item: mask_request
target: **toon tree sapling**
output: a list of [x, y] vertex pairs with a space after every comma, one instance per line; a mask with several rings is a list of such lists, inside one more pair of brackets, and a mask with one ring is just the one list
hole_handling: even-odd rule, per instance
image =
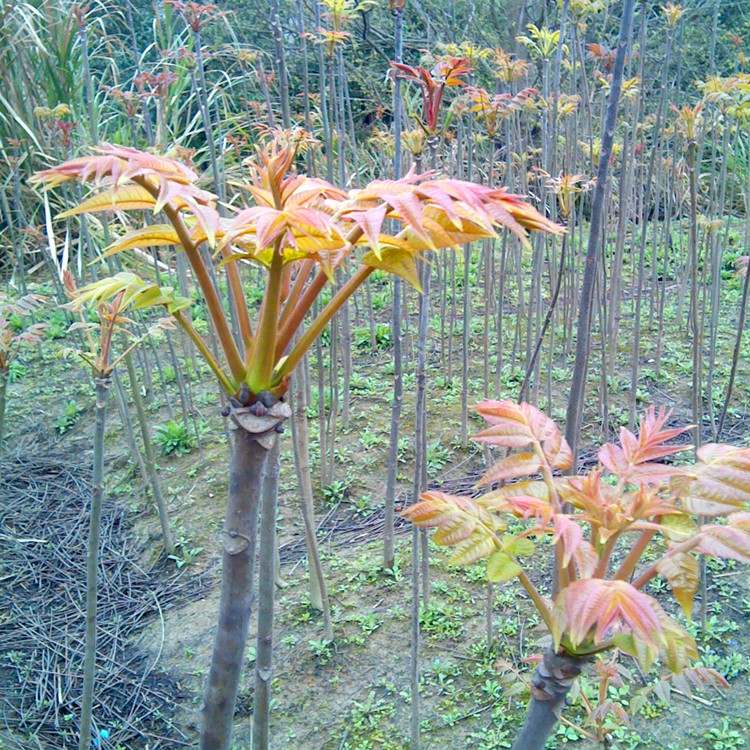
[[[139, 224], [115, 240], [105, 256], [141, 247], [172, 246], [184, 252], [216, 333], [220, 353], [215, 356], [178, 304], [154, 291], [151, 306], [164, 307], [195, 344], [230, 399], [225, 412], [232, 428], [228, 502], [223, 530], [222, 585], [215, 641], [202, 712], [201, 747], [205, 750], [226, 750], [230, 745], [232, 722], [251, 610], [260, 497], [274, 498], [273, 488], [263, 489], [267, 460], [290, 413], [284, 399], [293, 370], [331, 319], [374, 270], [382, 269], [418, 287], [417, 260], [424, 253], [494, 236], [498, 227], [506, 228], [525, 242], [527, 230], [563, 232], [522, 199], [502, 189], [412, 172], [401, 179], [373, 181], [361, 189], [346, 191], [296, 172], [293, 162], [307, 135], [299, 131], [282, 133], [257, 152], [250, 183], [242, 186], [253, 203], [222, 217], [215, 196], [199, 187], [196, 172], [176, 161], [122, 146], [101, 145], [92, 156], [74, 159], [38, 174], [35, 181], [51, 187], [73, 180], [93, 184], [93, 194], [64, 215], [114, 211], [146, 211], [163, 216], [163, 223]], [[252, 265], [266, 273], [263, 299], [258, 311], [249, 306], [242, 277]], [[347, 281], [334, 290], [331, 300], [304, 326], [318, 296], [344, 263], [352, 269]], [[234, 332], [208, 262], [215, 259], [217, 272], [226, 274], [228, 294], [237, 320]], [[90, 289], [118, 289], [109, 278], [90, 285]], [[210, 248], [212, 256], [199, 250], [203, 244]]]
[[[659, 688], [666, 691], [671, 682], [687, 690], [692, 682], [727, 685], [716, 671], [690, 665], [698, 653], [692, 637], [643, 589], [656, 575], [665, 578], [688, 619], [699, 582], [699, 556], [705, 556], [750, 562], [750, 449], [718, 444], [700, 446], [695, 463], [679, 465], [660, 460], [692, 447], [667, 443], [691, 428], [667, 428], [669, 413], [651, 408], [642, 419], [638, 436], [622, 427], [619, 444], [606, 444], [598, 450], [599, 464], [581, 476], [555, 476], [555, 472], [571, 468], [572, 451], [553, 421], [530, 404], [486, 400], [474, 408], [490, 424], [473, 440], [514, 451], [491, 466], [477, 484], [480, 488], [507, 483], [478, 497], [456, 496], [429, 490], [403, 514], [420, 527], [436, 527], [435, 543], [454, 547], [450, 562], [463, 565], [487, 558], [487, 578], [497, 584], [517, 578], [528, 594], [551, 635], [552, 644], [541, 657], [531, 680], [531, 700], [523, 727], [513, 750], [542, 750], [558, 720], [571, 687], [590, 660], [597, 660], [602, 681], [612, 679], [612, 661], [605, 663], [602, 654], [615, 651], [635, 658], [645, 673], [658, 661], [672, 674]], [[549, 588], [558, 592], [552, 601], [546, 598], [527, 575], [524, 558], [537, 556], [539, 544], [547, 541], [552, 545], [556, 562]], [[606, 713], [622, 715], [622, 710], [606, 700], [606, 690], [592, 718], [599, 728]], [[507, 533], [510, 518], [526, 524], [521, 533]]]

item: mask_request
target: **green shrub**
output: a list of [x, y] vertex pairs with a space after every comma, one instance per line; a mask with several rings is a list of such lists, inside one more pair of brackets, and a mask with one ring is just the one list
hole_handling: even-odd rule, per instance
[[[392, 339], [390, 325], [387, 323], [378, 323], [375, 327], [375, 346], [376, 350], [388, 349], [392, 344]], [[354, 339], [356, 348], [361, 351], [371, 350], [371, 337], [369, 327], [361, 327], [354, 330]]]
[[17, 359], [12, 359], [8, 368], [8, 381], [11, 383], [24, 379], [28, 372], [27, 367]]
[[180, 455], [189, 453], [195, 446], [194, 436], [190, 432], [186, 424], [175, 420], [172, 420], [162, 425], [157, 426], [154, 431], [156, 444], [160, 447], [162, 455], [169, 455], [173, 453]]
[[65, 403], [63, 415], [57, 418], [55, 424], [55, 428], [61, 435], [67, 433], [76, 423], [83, 409], [74, 401], [72, 400]]
[[67, 332], [69, 325], [64, 311], [59, 309], [52, 309], [49, 313], [44, 332], [44, 336], [49, 340], [55, 340], [64, 338]]
[[349, 492], [349, 487], [348, 483], [342, 480], [337, 480], [328, 485], [321, 488], [321, 494], [326, 503], [330, 505], [334, 505], [338, 502], [345, 500], [348, 496]]

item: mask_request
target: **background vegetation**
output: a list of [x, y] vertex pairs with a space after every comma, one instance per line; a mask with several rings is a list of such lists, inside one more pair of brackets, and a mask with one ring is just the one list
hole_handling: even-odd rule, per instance
[[[492, 461], [489, 448], [472, 448], [472, 404], [484, 398], [527, 399], [563, 425], [569, 409], [595, 182], [623, 3], [600, 0], [493, 2], [236, 2], [210, 5], [3, 0], [0, 12], [0, 275], [0, 439], [7, 455], [31, 431], [54, 432], [69, 451], [88, 452], [96, 408], [93, 380], [59, 353], [86, 350], [85, 325], [101, 318], [68, 310], [64, 271], [80, 287], [110, 272], [133, 271], [194, 301], [187, 312], [196, 330], [210, 339], [214, 329], [183, 255], [159, 246], [98, 260], [119, 234], [119, 223], [106, 215], [54, 219], [87, 195], [77, 184], [47, 193], [28, 183], [32, 174], [105, 143], [129, 145], [182, 159], [198, 173], [200, 186], [236, 206], [255, 146], [277, 127], [301, 127], [306, 133], [298, 167], [347, 188], [433, 166], [448, 176], [507, 186], [568, 230], [564, 237], [535, 235], [528, 249], [509, 233], [438, 255], [422, 272], [425, 297], [376, 270], [324, 332], [293, 378], [293, 438], [281, 447], [278, 602], [272, 743], [277, 747], [401, 748], [417, 741], [410, 695], [420, 694], [423, 709], [416, 726], [425, 746], [509, 748], [526, 699], [522, 659], [536, 652], [535, 615], [514, 583], [488, 593], [483, 568], [457, 569], [422, 535], [421, 587], [409, 594], [407, 577], [417, 569], [405, 534], [389, 547], [391, 511], [427, 487], [465, 491]], [[579, 467], [596, 463], [593, 447], [614, 438], [652, 403], [674, 408], [673, 424], [696, 424], [691, 442], [746, 442], [750, 374], [745, 326], [750, 235], [750, 11], [743, 1], [692, 0], [681, 5], [636, 2], [605, 193], [584, 371]], [[119, 334], [139, 343], [112, 372], [113, 407], [106, 420], [104, 501], [130, 508], [132, 540], [145, 567], [168, 561], [190, 575], [215, 575], [226, 479], [215, 467], [227, 457], [221, 395], [189, 340], [147, 312], [130, 310]], [[718, 576], [696, 605], [700, 658], [735, 683], [731, 701], [704, 694], [670, 706], [652, 692], [632, 731], [607, 727], [618, 747], [733, 748], [743, 745], [750, 666], [737, 644], [747, 643], [748, 590], [730, 563], [712, 563]], [[179, 675], [187, 697], [174, 702], [169, 720], [191, 735], [200, 699], [213, 599], [168, 611], [160, 666]], [[12, 722], [7, 742], [32, 747], [75, 745], [77, 718], [50, 727], [43, 696], [35, 712]], [[467, 61], [437, 107], [433, 88], [401, 75], [397, 99], [391, 60], [431, 70], [446, 56]], [[568, 725], [562, 724], [552, 746], [586, 741], [597, 680], [585, 677]], [[408, 673], [409, 605], [421, 598], [422, 648]], [[238, 747], [247, 747], [254, 688], [242, 686], [235, 729]], [[626, 707], [642, 682], [635, 671], [608, 686], [610, 699]], [[250, 267], [244, 288], [255, 317], [263, 295], [262, 273]], [[110, 725], [98, 741], [136, 748], [155, 738], [127, 739], [124, 727]], [[230, 298], [222, 268], [216, 280], [223, 303]], [[544, 586], [548, 564], [540, 559], [538, 580]], [[158, 644], [157, 631], [147, 630], [143, 641]]]

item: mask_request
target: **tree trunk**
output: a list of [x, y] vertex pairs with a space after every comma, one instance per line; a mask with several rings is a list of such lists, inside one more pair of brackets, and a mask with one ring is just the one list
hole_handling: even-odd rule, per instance
[[253, 741], [252, 746], [254, 750], [268, 750], [270, 737], [269, 732], [273, 644], [273, 630], [276, 554], [276, 525], [279, 471], [279, 443], [278, 438], [268, 454], [263, 489], [259, 547], [258, 620], [255, 669], [255, 685], [253, 703]]
[[556, 726], [567, 696], [573, 684], [582, 671], [583, 660], [552, 652], [548, 650], [537, 667], [531, 680], [532, 699], [529, 704], [524, 724], [511, 750], [544, 750], [548, 738]]
[[97, 636], [96, 629], [98, 564], [102, 499], [103, 490], [104, 452], [104, 437], [107, 402], [109, 395], [110, 377], [96, 378], [96, 406], [93, 445], [93, 475], [86, 568], [86, 619], [82, 698], [79, 750], [89, 750], [91, 743], [92, 715]]
[[[316, 360], [316, 376], [318, 411], [318, 431], [319, 453], [319, 483], [322, 488], [328, 484], [327, 457], [327, 425], [325, 401], [325, 378], [323, 352], [321, 337], [319, 336], [315, 340]], [[317, 316], [317, 301], [313, 306], [313, 316]]]
[[270, 21], [274, 45], [274, 64], [278, 77], [282, 114], [282, 124], [285, 129], [291, 128], [291, 122], [289, 100], [289, 84], [286, 66], [286, 57], [284, 48], [282, 27], [280, 21], [278, 0], [271, 0], [270, 7]]
[[[402, 313], [401, 308], [402, 296], [401, 281], [398, 276], [394, 276], [391, 328], [393, 347], [394, 374], [393, 379], [393, 396], [389, 434], [389, 444], [384, 514], [384, 545], [383, 566], [386, 571], [395, 569], [394, 539], [395, 501], [398, 467], [398, 444], [403, 395], [402, 330]], [[398, 180], [401, 176], [402, 143], [401, 138], [402, 128], [401, 111], [402, 107], [401, 90], [401, 80], [395, 76], [394, 83], [394, 178]], [[403, 8], [393, 7], [395, 60], [400, 63], [403, 58]]]
[[127, 401], [123, 387], [118, 375], [117, 370], [113, 371], [113, 381], [115, 388], [116, 402], [121, 419], [123, 429], [136, 470], [141, 481], [144, 499], [147, 497], [148, 490], [145, 467], [136, 439], [132, 423], [128, 409]]
[[[471, 314], [470, 281], [471, 269], [471, 243], [466, 243], [463, 248], [463, 266], [464, 270], [463, 283], [462, 357], [461, 428], [461, 445], [464, 450], [468, 446], [469, 356]], [[467, 144], [466, 169], [466, 175], [464, 179], [471, 182], [473, 178], [473, 128], [474, 122], [471, 113], [469, 111], [466, 133]], [[473, 75], [469, 73], [469, 85], [473, 85]]]
[[235, 424], [232, 431], [228, 501], [223, 532], [222, 581], [217, 627], [210, 669], [204, 695], [200, 744], [201, 750], [229, 750], [234, 711], [254, 594], [253, 586], [259, 504], [268, 452], [251, 433]]
[[[418, 298], [418, 312], [417, 345], [415, 375], [416, 386], [415, 407], [415, 453], [413, 495], [415, 503], [427, 487], [426, 465], [427, 461], [427, 419], [426, 396], [427, 341], [429, 321], [429, 301], [431, 277], [431, 268], [427, 261], [421, 260], [419, 270], [422, 288]], [[426, 608], [429, 604], [430, 589], [429, 566], [429, 551], [426, 530], [421, 530], [420, 535], [422, 554], [422, 571], [423, 603]], [[430, 146], [432, 169], [435, 169], [437, 143], [435, 138], [430, 138]]]
[[[739, 360], [747, 309], [748, 297], [750, 289], [750, 267], [745, 272], [738, 324], [727, 390], [716, 432], [716, 442], [720, 441], [731, 398]], [[745, 247], [749, 247], [750, 237], [750, 201], [746, 201]], [[0, 420], [2, 411], [2, 395], [0, 395]], [[3, 385], [0, 381], [0, 390]], [[1, 439], [1, 427], [0, 429], [0, 441]]]
[[309, 429], [307, 421], [305, 389], [303, 381], [303, 369], [298, 369], [292, 377], [294, 393], [292, 432], [295, 461], [308, 557], [310, 584], [310, 603], [313, 608], [322, 612], [326, 639], [331, 640], [333, 636], [329, 599], [320, 559], [315, 527], [313, 494], [310, 470], [309, 447]]
[[419, 530], [414, 524], [411, 535], [411, 594], [410, 617], [411, 630], [410, 639], [410, 750], [420, 750], [421, 735], [420, 712], [419, 681], [420, 619], [420, 595], [419, 536]]
[[148, 420], [138, 384], [131, 351], [124, 357], [130, 381], [131, 389], [136, 410], [144, 446], [145, 460], [145, 469], [152, 491], [159, 517], [166, 554], [170, 556], [175, 554], [175, 547], [170, 530], [168, 508], [161, 491], [161, 486], [158, 478], [148, 424]]
[[528, 362], [525, 376], [519, 391], [518, 400], [519, 402], [524, 400], [528, 389], [532, 373], [546, 334], [555, 312], [563, 280], [566, 260], [567, 235], [563, 235], [559, 268], [552, 295], [547, 313], [539, 331], [534, 349]]
[[4, 428], [6, 401], [7, 387], [9, 380], [9, 372], [7, 369], [0, 371], [0, 454], [2, 451], [2, 445]]
[[589, 356], [590, 324], [595, 279], [600, 254], [602, 222], [609, 170], [609, 162], [612, 152], [625, 59], [630, 38], [634, 11], [634, 0], [625, 0], [605, 121], [603, 129], [596, 184], [592, 205], [589, 239], [578, 312], [576, 348], [574, 369], [566, 416], [566, 439], [572, 449], [573, 457], [572, 471], [576, 471], [577, 448], [585, 394], [586, 375]]

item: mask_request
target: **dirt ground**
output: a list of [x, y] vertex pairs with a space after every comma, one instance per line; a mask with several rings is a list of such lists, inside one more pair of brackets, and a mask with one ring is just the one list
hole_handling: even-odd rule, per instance
[[[358, 354], [348, 430], [338, 430], [334, 479], [317, 498], [317, 517], [334, 623], [334, 641], [325, 642], [320, 614], [309, 606], [308, 579], [290, 440], [282, 444], [279, 530], [284, 588], [278, 589], [272, 716], [274, 749], [311, 750], [404, 750], [409, 747], [409, 535], [405, 526], [397, 538], [397, 568], [388, 574], [381, 569], [381, 529], [390, 400], [389, 351]], [[538, 621], [524, 593], [513, 583], [495, 588], [493, 614], [495, 642], [488, 650], [485, 612], [487, 592], [483, 567], [450, 568], [443, 551], [432, 545], [431, 602], [422, 612], [421, 683], [420, 695], [423, 748], [490, 750], [509, 747], [522, 719], [527, 693], [512, 686], [528, 677], [532, 668], [523, 661], [538, 651]], [[179, 554], [167, 565], [187, 579], [201, 579], [200, 594], [173, 606], [166, 603], [144, 623], [135, 641], [151, 658], [152, 669], [170, 676], [178, 695], [169, 718], [190, 737], [197, 726], [201, 691], [209, 660], [218, 599], [218, 555], [228, 456], [215, 389], [202, 371], [192, 381], [203, 436], [201, 449], [158, 458], [160, 480], [169, 504]], [[724, 694], [674, 695], [669, 707], [651, 700], [630, 727], [614, 732], [610, 746], [626, 750], [733, 750], [747, 744], [750, 709], [750, 594], [746, 569], [711, 562], [707, 630], [695, 630], [704, 663], [729, 676], [732, 688]], [[31, 376], [11, 385], [8, 415], [12, 442], [31, 418], [53, 432], [65, 399], [83, 404], [74, 428], [57, 438], [66, 452], [90, 457], [91, 389], [80, 369], [54, 356], [55, 342], [47, 342], [43, 354], [47, 374], [63, 384], [59, 392], [52, 392]], [[164, 564], [157, 514], [140, 489], [114, 407], [110, 411], [107, 436], [107, 500], [126, 508], [129, 519], [128, 542], [144, 569]], [[483, 467], [481, 452], [460, 447], [460, 388], [454, 384], [432, 383], [428, 410], [429, 472], [433, 486], [458, 487]], [[685, 423], [689, 408], [678, 351], [671, 366], [645, 383], [643, 403], [668, 404]], [[252, 710], [253, 625], [238, 706], [234, 747], [238, 750], [249, 748]], [[565, 720], [548, 747], [571, 745], [587, 750], [598, 747], [576, 727], [589, 731], [581, 696], [565, 711]], [[401, 503], [407, 498], [411, 467], [412, 405], [407, 398], [401, 429], [405, 439], [400, 466]], [[609, 697], [627, 707], [634, 691], [654, 682], [630, 664], [631, 687], [612, 688]], [[743, 441], [748, 433], [745, 407], [732, 414], [728, 441]], [[611, 410], [614, 428], [623, 414], [614, 377]], [[587, 423], [585, 445], [594, 445], [600, 430], [594, 415]], [[168, 419], [163, 403], [149, 406], [154, 425]], [[6, 736], [7, 747], [37, 748], [28, 739]], [[592, 696], [592, 679], [582, 680], [582, 696]], [[745, 368], [739, 382], [745, 396], [750, 379]], [[316, 466], [315, 419], [311, 417], [313, 457]], [[546, 571], [541, 563], [533, 575], [542, 582]], [[555, 390], [564, 395], [565, 381], [560, 378]]]

